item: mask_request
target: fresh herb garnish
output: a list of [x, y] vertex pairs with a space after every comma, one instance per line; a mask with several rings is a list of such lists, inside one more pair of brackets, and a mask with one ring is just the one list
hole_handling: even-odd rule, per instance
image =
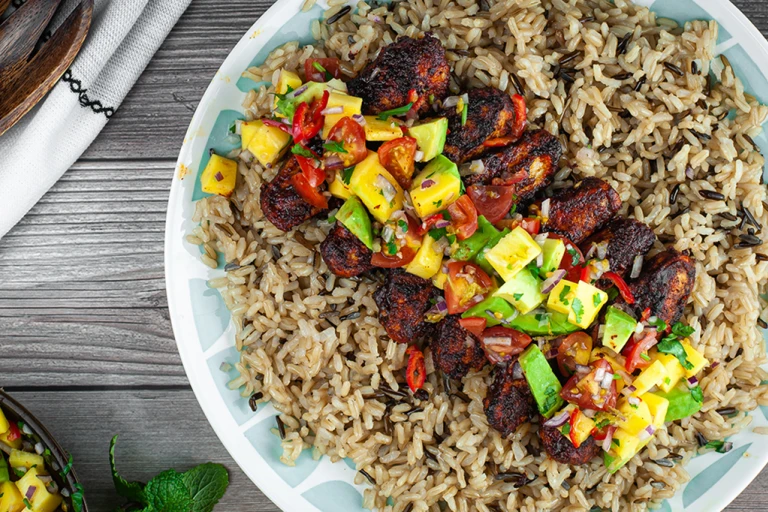
[[398, 225], [404, 233], [407, 233], [408, 231], [408, 223], [404, 220], [400, 219], [397, 223]]
[[441, 214], [444, 220], [452, 220], [451, 214], [447, 211], [449, 210], [445, 210], [441, 212]]
[[348, 167], [342, 170], [341, 176], [342, 180], [345, 185], [349, 185], [350, 184], [352, 175], [355, 168], [353, 165], [352, 167]]
[[646, 353], [641, 353], [640, 356], [643, 360], [648, 361], [652, 360], [651, 359], [650, 356]]
[[513, 204], [509, 212], [510, 215], [514, 215], [516, 213], [517, 209], [517, 204]]
[[406, 114], [410, 110], [413, 105], [413, 102], [409, 102], [409, 103], [401, 107], [396, 108], [381, 112], [378, 116], [378, 119], [383, 121], [387, 119], [392, 116], [398, 116]]
[[74, 512], [80, 512], [83, 510], [84, 490], [83, 486], [79, 483], [74, 483], [73, 486], [74, 490], [71, 494], [71, 499], [73, 506]]
[[279, 113], [289, 119], [292, 119], [298, 104], [296, 100], [293, 96], [289, 97], [290, 93], [292, 93], [294, 89], [292, 87], [288, 86], [286, 93], [282, 94], [275, 94], [276, 100], [275, 112]]
[[581, 259], [579, 252], [573, 247], [569, 245], [566, 249], [567, 251], [570, 255], [572, 259], [572, 266], [576, 266], [580, 263]]
[[29, 500], [25, 496], [22, 500], [24, 504], [27, 509], [32, 510], [32, 506]]
[[323, 147], [327, 151], [341, 153], [349, 153], [344, 147], [343, 142], [330, 141], [325, 143]]
[[567, 306], [568, 304], [569, 306], [569, 301], [567, 297], [571, 290], [571, 286], [569, 285], [565, 285], [561, 291], [559, 295], [559, 299], [562, 304]]
[[569, 423], [565, 423], [563, 426], [562, 431], [563, 434], [567, 435], [569, 434], [571, 430], [571, 426]]
[[584, 309], [583, 304], [579, 298], [574, 298], [572, 302], [571, 310], [574, 312], [576, 323], [580, 323], [582, 319], [584, 313]]
[[388, 242], [386, 245], [387, 253], [388, 255], [393, 256], [397, 254], [398, 250], [398, 249], [397, 245], [393, 242]]
[[667, 325], [665, 321], [661, 319], [657, 318], [648, 321], [648, 325], [654, 326], [657, 330], [658, 332], [662, 332], [666, 331], [667, 327]]
[[703, 404], [703, 392], [702, 387], [698, 385], [691, 389], [691, 394], [692, 398], [698, 402]]
[[442, 204], [442, 199], [440, 199], [440, 200], [432, 202], [433, 206], [437, 207], [438, 209]]
[[599, 307], [602, 302], [601, 296], [599, 293], [595, 293], [594, 295], [593, 293], [593, 304], [595, 307]]
[[326, 80], [331, 80], [334, 76], [324, 68], [319, 62], [315, 61], [312, 65], [318, 71], [325, 74], [324, 75], [324, 76]]
[[662, 353], [670, 354], [677, 358], [681, 365], [687, 370], [693, 369], [693, 365], [688, 361], [686, 352], [683, 346], [677, 338], [673, 335], [666, 337], [659, 342], [657, 346], [657, 350]]
[[73, 464], [73, 456], [70, 454], [67, 464], [64, 466], [60, 472], [62, 479], [66, 478], [67, 474], [71, 471]]
[[620, 440], [616, 438], [613, 438], [612, 441], [612, 443], [619, 447], [621, 446]]
[[[229, 483], [229, 477], [225, 468], [220, 464], [208, 463], [197, 466], [183, 473], [179, 473], [172, 469], [164, 471], [153, 478], [146, 484], [138, 482], [129, 482], [117, 473], [115, 461], [115, 447], [117, 436], [111, 440], [109, 456], [113, 479], [117, 493], [131, 501], [139, 503], [144, 506], [144, 511], [189, 512], [211, 512], [216, 504], [224, 494]], [[75, 492], [72, 496], [74, 502]]]
[[467, 121], [468, 109], [468, 103], [465, 102], [462, 109], [461, 118], [461, 126], [465, 126]]
[[611, 424], [611, 421], [608, 419], [603, 419], [596, 423], [595, 428], [600, 429], [601, 429]]
[[310, 150], [299, 144], [295, 144], [291, 149], [291, 153], [297, 155], [302, 156], [308, 158], [315, 158], [315, 156]]
[[447, 232], [447, 228], [434, 228], [436, 229], [431, 229], [428, 233], [430, 237], [431, 237], [436, 241], [440, 240], [442, 237], [446, 236]]
[[725, 453], [729, 452], [732, 448], [732, 443], [721, 440], [715, 440], [707, 442], [704, 446], [704, 448], [713, 449], [720, 453]]
[[533, 276], [540, 279], [540, 276], [541, 270], [536, 264], [536, 260], [532, 260], [526, 267], [531, 273]]
[[689, 336], [693, 333], [695, 329], [680, 322], [676, 322], [672, 327], [672, 334], [681, 338], [685, 338]]
[[520, 301], [521, 299], [524, 295], [524, 293], [514, 293], [513, 296], [516, 301]]
[[448, 241], [452, 244], [456, 242], [456, 235], [450, 233], [445, 235]]

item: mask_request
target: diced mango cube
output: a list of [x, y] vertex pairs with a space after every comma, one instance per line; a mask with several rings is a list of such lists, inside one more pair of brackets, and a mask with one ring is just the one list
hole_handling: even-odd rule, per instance
[[677, 358], [669, 353], [651, 353], [651, 358], [661, 363], [664, 367], [666, 372], [666, 377], [657, 385], [663, 392], [670, 392], [685, 375], [685, 371]]
[[[355, 195], [357, 195], [377, 221], [384, 223], [389, 219], [392, 213], [403, 208], [404, 200], [404, 192], [398, 183], [379, 161], [377, 153], [370, 151], [368, 155], [362, 162], [357, 164], [352, 174], [349, 187]], [[391, 195], [391, 199], [387, 199]]]
[[425, 279], [430, 279], [437, 274], [440, 270], [443, 258], [443, 252], [435, 249], [435, 245], [436, 241], [429, 234], [425, 234], [423, 238], [422, 244], [413, 260], [406, 266], [406, 272], [416, 275]]
[[[580, 411], [573, 426], [570, 425], [570, 419], [567, 424], [569, 425], [567, 438], [572, 441], [576, 441], [575, 447], [577, 448], [588, 439], [592, 431], [595, 427], [595, 422]], [[563, 410], [568, 412], [569, 416], [573, 414], [573, 411], [577, 409], [576, 405], [570, 404]]]
[[[348, 185], [344, 182], [345, 170], [336, 172], [334, 180], [329, 185], [328, 189], [332, 196], [345, 200], [354, 195]], [[349, 176], [351, 181], [351, 174], [350, 176]]]
[[23, 467], [27, 469], [37, 468], [38, 474], [47, 474], [44, 458], [36, 453], [27, 452], [16, 449], [12, 449], [8, 462], [12, 468], [18, 468]]
[[[276, 94], [285, 94], [291, 90], [297, 90], [302, 84], [302, 80], [296, 73], [285, 70], [281, 70], [276, 87]], [[273, 105], [273, 110], [276, 116], [281, 117], [285, 117], [281, 112], [275, 111], [278, 99], [275, 97]]]
[[655, 386], [657, 386], [665, 380], [668, 376], [664, 365], [659, 361], [657, 360], [652, 362], [650, 366], [643, 370], [639, 376], [631, 383], [635, 387], [634, 396], [641, 396]]
[[337, 114], [329, 114], [325, 115], [324, 124], [322, 132], [322, 138], [327, 139], [332, 128], [336, 125], [338, 121], [344, 117], [351, 117], [356, 114], [361, 114], [362, 104], [362, 98], [352, 96], [336, 91], [331, 91], [329, 97], [326, 109], [341, 107], [342, 112]]
[[364, 116], [366, 123], [364, 127], [366, 136], [366, 140], [373, 142], [392, 140], [403, 136], [403, 130], [393, 117], [386, 120], [381, 120], [374, 116]]
[[14, 483], [8, 481], [0, 484], [0, 512], [20, 512], [25, 509], [25, 505], [23, 501], [24, 498], [18, 488]]
[[583, 281], [578, 281], [575, 294], [570, 302], [570, 308], [568, 320], [571, 323], [585, 329], [593, 322], [603, 305], [607, 304], [608, 298], [607, 293], [592, 285]]
[[542, 251], [541, 247], [531, 237], [529, 233], [522, 228], [518, 226], [498, 242], [497, 245], [490, 249], [485, 255], [486, 261], [497, 271], [504, 281], [509, 280], [523, 268], [536, 258]]
[[669, 402], [667, 399], [652, 393], [646, 393], [641, 398], [647, 405], [652, 418], [652, 424], [657, 429], [664, 425], [667, 411], [669, 406]]
[[653, 418], [646, 403], [640, 397], [632, 397], [632, 401], [637, 401], [636, 405], [632, 403], [626, 398], [620, 399], [617, 405], [617, 410], [619, 414], [616, 418], [616, 423], [618, 427], [633, 435], [637, 435], [651, 425]]
[[0, 441], [1, 441], [15, 449], [20, 449], [22, 445], [22, 440], [20, 436], [15, 438], [13, 441], [9, 439], [12, 431], [10, 429], [1, 435], [0, 433]]
[[613, 437], [610, 453], [604, 453], [604, 460], [609, 472], [613, 473], [625, 465], [630, 460], [631, 460], [641, 447], [639, 438], [635, 435], [629, 433], [621, 429], [617, 429]]
[[444, 209], [457, 200], [461, 196], [462, 181], [456, 164], [442, 155], [438, 156], [428, 163], [424, 168], [414, 179], [409, 191], [414, 208], [418, 216], [423, 219]]
[[242, 149], [248, 149], [254, 156], [262, 166], [267, 166], [276, 162], [283, 154], [288, 147], [291, 137], [290, 135], [277, 127], [265, 125], [260, 119], [256, 121], [244, 122], [241, 125], [241, 143]]
[[8, 431], [10, 427], [10, 424], [3, 412], [1, 408], [0, 410], [0, 434], [2, 434]]
[[689, 340], [685, 339], [681, 343], [687, 355], [687, 359], [693, 366], [693, 368], [684, 370], [687, 378], [693, 377], [709, 364], [709, 361], [698, 351], [691, 346]]
[[437, 273], [432, 277], [432, 282], [434, 286], [441, 290], [443, 290], [448, 277], [447, 273], [443, 270], [445, 270], [443, 266], [441, 266]]
[[27, 496], [28, 491], [31, 487], [35, 487], [34, 492], [29, 500], [32, 512], [53, 512], [58, 508], [62, 501], [62, 495], [49, 493], [44, 484], [39, 478], [37, 468], [32, 468], [20, 479], [15, 483], [22, 496]]
[[203, 192], [229, 197], [235, 189], [237, 177], [237, 171], [238, 165], [235, 161], [213, 154], [202, 174], [201, 179], [201, 187]]
[[547, 304], [548, 309], [559, 312], [566, 315], [570, 314], [571, 302], [576, 290], [577, 284], [567, 280], [563, 279], [552, 289], [548, 297]]

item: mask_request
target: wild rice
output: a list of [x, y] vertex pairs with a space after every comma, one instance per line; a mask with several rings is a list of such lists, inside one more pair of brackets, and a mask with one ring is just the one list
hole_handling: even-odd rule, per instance
[[[481, 7], [475, 2], [405, 0], [390, 4], [358, 2], [357, 11], [341, 14], [343, 1], [333, 1], [324, 21], [311, 25], [318, 44], [301, 47], [294, 41], [274, 50], [262, 65], [248, 69], [247, 77], [274, 84], [281, 68], [303, 73], [303, 62], [310, 57], [339, 57], [353, 74], [399, 34], [417, 36], [429, 30], [443, 41], [456, 74], [452, 89], [488, 85], [526, 96], [531, 128], [546, 128], [565, 144], [564, 168], [552, 188], [562, 188], [587, 175], [609, 180], [623, 201], [622, 213], [648, 223], [659, 237], [652, 254], [663, 249], [663, 240], [692, 255], [697, 263], [696, 284], [682, 320], [696, 329], [690, 340], [714, 364], [700, 379], [706, 401], [703, 412], [659, 430], [646, 449], [611, 476], [599, 460], [578, 468], [557, 464], [542, 449], [535, 424], [525, 424], [506, 440], [487, 425], [481, 404], [491, 377], [490, 368], [468, 375], [462, 383], [447, 383], [433, 370], [425, 384], [426, 395], [412, 396], [404, 384], [405, 348], [390, 341], [377, 319], [373, 280], [336, 279], [313, 250], [332, 226], [323, 219], [311, 222], [286, 235], [264, 220], [259, 204], [260, 185], [274, 176], [277, 169], [263, 169], [248, 152], [241, 153], [237, 189], [229, 200], [213, 196], [197, 202], [193, 219], [200, 224], [186, 239], [203, 247], [202, 262], [216, 269], [218, 252], [229, 262], [225, 281], [215, 281], [238, 329], [235, 345], [242, 350], [240, 360], [232, 362], [240, 375], [230, 385], [246, 398], [262, 393], [280, 413], [277, 431], [282, 439], [284, 462], [290, 464], [306, 449], [335, 461], [349, 457], [373, 487], [364, 493], [365, 506], [384, 510], [390, 497], [395, 503], [391, 510], [438, 510], [438, 502], [452, 510], [643, 510], [672, 495], [689, 478], [683, 465], [707, 439], [724, 439], [749, 425], [750, 417], [740, 414], [726, 421], [715, 410], [749, 411], [768, 401], [761, 368], [766, 352], [759, 329], [768, 268], [765, 255], [755, 253], [755, 234], [721, 226], [742, 208], [745, 222], [755, 227], [768, 224], [768, 210], [762, 178], [764, 159], [752, 142], [768, 115], [768, 110], [747, 94], [726, 59], [712, 66], [719, 26], [713, 22], [695, 21], [679, 26], [627, 1], [581, 0], [490, 0]], [[247, 120], [268, 114], [275, 85], [249, 92], [243, 105]], [[306, 0], [301, 8], [310, 9], [315, 0]]]

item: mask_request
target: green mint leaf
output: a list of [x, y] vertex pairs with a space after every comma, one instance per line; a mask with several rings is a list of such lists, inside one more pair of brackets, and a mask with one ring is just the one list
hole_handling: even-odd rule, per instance
[[118, 495], [122, 496], [132, 501], [138, 502], [147, 505], [148, 503], [145, 493], [145, 485], [139, 482], [129, 482], [119, 475], [116, 468], [115, 457], [115, 447], [118, 436], [116, 435], [111, 439], [109, 454], [110, 463], [114, 485]]
[[349, 185], [350, 184], [352, 175], [355, 167], [354, 166], [352, 167], [348, 167], [342, 170], [342, 180], [345, 185]]
[[691, 394], [692, 398], [698, 402], [703, 404], [703, 392], [702, 388], [698, 385], [697, 386], [691, 389]]
[[323, 146], [326, 151], [341, 153], [349, 153], [344, 147], [343, 142], [330, 141], [326, 143]]
[[695, 329], [680, 322], [676, 322], [672, 327], [672, 333], [680, 338], [685, 338], [689, 336], [694, 332]]
[[315, 155], [309, 150], [303, 146], [299, 144], [295, 144], [291, 149], [291, 154], [299, 155], [308, 158], [315, 158]]
[[223, 496], [229, 484], [229, 476], [226, 469], [222, 465], [213, 463], [207, 463], [198, 466], [186, 472], [182, 475], [182, 479], [194, 501], [191, 512], [211, 512], [214, 507]]
[[584, 309], [583, 304], [579, 298], [574, 298], [572, 302], [571, 308], [574, 313], [575, 317], [577, 323], [581, 322], [584, 313]]
[[171, 469], [162, 472], [149, 481], [144, 490], [148, 505], [160, 511], [169, 512], [188, 512], [192, 510], [194, 502], [190, 492], [184, 482], [183, 475]]
[[74, 512], [80, 512], [83, 510], [84, 490], [83, 486], [79, 483], [75, 483], [73, 486], [75, 490], [71, 494], [71, 499], [73, 506]]
[[409, 103], [401, 107], [396, 108], [382, 112], [378, 115], [378, 119], [383, 121], [387, 119], [392, 116], [398, 116], [406, 114], [410, 110], [413, 105], [413, 102], [409, 102]]
[[664, 338], [657, 346], [657, 350], [662, 353], [670, 354], [677, 358], [680, 363], [685, 369], [689, 370], [693, 368], [693, 365], [689, 362], [684, 348], [680, 342], [673, 335]]

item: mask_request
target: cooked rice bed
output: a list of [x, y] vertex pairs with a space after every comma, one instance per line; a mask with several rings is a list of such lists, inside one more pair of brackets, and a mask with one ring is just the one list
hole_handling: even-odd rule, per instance
[[[441, 378], [432, 372], [426, 382], [429, 400], [412, 399], [401, 383], [405, 346], [393, 343], [379, 324], [371, 295], [377, 285], [373, 280], [336, 279], [313, 248], [332, 226], [321, 219], [286, 235], [264, 220], [259, 207], [259, 184], [274, 177], [275, 169], [262, 169], [247, 152], [240, 155], [238, 188], [230, 200], [215, 196], [197, 202], [194, 220], [201, 223], [187, 239], [204, 247], [203, 262], [215, 268], [216, 251], [222, 252], [232, 271], [209, 284], [220, 289], [238, 327], [239, 377], [229, 385], [247, 397], [259, 391], [279, 410], [286, 429], [282, 460], [289, 465], [307, 448], [317, 457], [350, 458], [376, 482], [364, 495], [364, 507], [397, 512], [438, 510], [440, 500], [451, 510], [589, 510], [593, 505], [612, 510], [642, 510], [670, 497], [689, 478], [683, 466], [698, 449], [697, 432], [714, 441], [734, 434], [751, 423], [745, 412], [768, 403], [764, 381], [765, 347], [756, 323], [763, 309], [758, 295], [765, 291], [768, 262], [755, 260], [764, 247], [735, 249], [738, 238], [730, 234], [742, 222], [726, 220], [744, 205], [764, 225], [768, 225], [762, 176], [764, 160], [750, 139], [759, 134], [768, 110], [746, 93], [726, 60], [714, 59], [711, 68], [719, 82], [706, 84], [718, 28], [714, 22], [693, 22], [682, 28], [628, 2], [511, 0], [500, 2], [410, 0], [375, 8], [364, 3], [332, 24], [317, 20], [312, 27], [319, 46], [287, 44], [273, 52], [262, 66], [249, 69], [244, 75], [276, 84], [280, 68], [301, 72], [303, 61], [310, 56], [338, 56], [351, 76], [395, 37], [430, 31], [442, 40], [455, 71], [452, 89], [488, 85], [525, 94], [529, 109], [529, 125], [558, 135], [567, 150], [552, 190], [569, 186], [580, 177], [597, 176], [609, 181], [625, 202], [621, 213], [649, 224], [663, 241], [690, 252], [697, 261], [697, 280], [683, 321], [697, 329], [691, 342], [718, 366], [701, 377], [706, 401], [701, 413], [659, 430], [649, 446], [613, 476], [606, 473], [601, 460], [578, 468], [556, 463], [544, 454], [534, 425], [526, 424], [506, 440], [488, 426], [481, 404], [489, 381], [489, 367], [464, 379], [463, 392], [445, 393]], [[268, 114], [274, 86], [249, 93], [243, 105], [248, 120]], [[731, 406], [741, 411], [734, 418], [723, 417], [714, 410]], [[722, 192], [726, 200], [703, 199], [701, 190]], [[340, 12], [342, 2], [331, 2], [324, 20]], [[433, 371], [427, 349], [427, 371]], [[674, 204], [669, 198], [679, 184]], [[658, 241], [651, 254], [664, 248]], [[384, 396], [384, 385], [395, 392]]]

